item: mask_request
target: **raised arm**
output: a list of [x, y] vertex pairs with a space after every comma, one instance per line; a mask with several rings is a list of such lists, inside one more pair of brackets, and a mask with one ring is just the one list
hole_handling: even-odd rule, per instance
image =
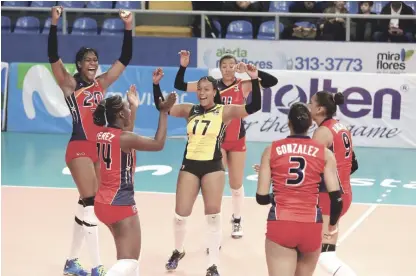
[[[161, 101], [165, 100], [164, 99], [161, 89], [159, 84], [161, 79], [162, 79], [164, 74], [162, 68], [157, 68], [153, 73], [153, 91], [154, 101], [156, 108], [156, 109], [160, 110]], [[184, 118], [188, 118], [188, 116], [193, 106], [193, 104], [185, 103], [183, 104], [176, 104], [172, 106], [169, 112], [169, 115], [176, 117]]]
[[166, 140], [167, 128], [167, 118], [169, 109], [173, 106], [176, 101], [177, 97], [176, 93], [171, 93], [166, 101], [163, 102], [162, 107], [160, 111], [158, 127], [157, 131], [154, 138], [143, 137], [132, 132], [127, 131], [122, 134], [120, 142], [123, 149], [133, 149], [141, 151], [159, 151], [163, 149]]
[[123, 72], [131, 60], [132, 56], [132, 13], [128, 11], [121, 10], [119, 14], [121, 19], [124, 21], [125, 26], [124, 35], [121, 54], [118, 60], [115, 62], [113, 64], [108, 71], [98, 77], [98, 80], [104, 89], [108, 88], [112, 83], [116, 81]]
[[185, 82], [184, 79], [186, 69], [189, 64], [190, 54], [190, 52], [185, 50], [181, 50], [179, 53], [180, 57], [180, 66], [176, 76], [174, 85], [175, 89], [177, 89], [183, 91], [192, 92], [196, 92], [197, 90], [197, 81], [191, 82]]
[[258, 175], [258, 182], [256, 196], [256, 200], [258, 204], [262, 205], [266, 205], [272, 202], [273, 202], [273, 194], [270, 194], [271, 177], [270, 158], [271, 146], [268, 146], [264, 151], [262, 155], [260, 167]]
[[233, 119], [239, 118], [243, 118], [247, 116], [256, 112], [261, 109], [261, 95], [258, 77], [258, 72], [257, 68], [253, 65], [249, 64], [247, 67], [247, 74], [251, 77], [252, 91], [252, 100], [250, 104], [242, 105], [232, 105], [234, 104], [224, 106], [223, 119], [224, 123], [226, 124]]
[[[274, 86], [278, 83], [278, 79], [272, 75], [266, 72], [259, 70], [258, 71], [258, 77], [261, 87], [265, 88], [269, 88]], [[244, 80], [242, 86], [244, 97], [246, 97], [247, 98], [252, 90], [252, 84], [250, 80]]]
[[128, 131], [132, 131], [134, 130], [136, 115], [139, 104], [139, 101], [136, 87], [133, 83], [130, 87], [128, 92], [127, 93], [127, 98], [129, 103], [130, 111], [131, 109], [130, 120], [130, 125], [124, 129]]
[[325, 161], [324, 176], [324, 180], [330, 199], [331, 203], [330, 212], [330, 226], [335, 226], [337, 223], [341, 214], [343, 206], [342, 198], [340, 190], [340, 185], [337, 170], [336, 160], [334, 155], [329, 149], [325, 148]]
[[66, 97], [70, 96], [74, 91], [76, 87], [76, 81], [66, 70], [63, 63], [58, 54], [58, 48], [57, 27], [59, 18], [62, 13], [63, 7], [61, 6], [54, 6], [51, 10], [51, 24], [48, 39], [48, 49], [47, 47], [49, 61], [51, 65], [52, 72], [59, 86], [62, 90], [65, 96]]

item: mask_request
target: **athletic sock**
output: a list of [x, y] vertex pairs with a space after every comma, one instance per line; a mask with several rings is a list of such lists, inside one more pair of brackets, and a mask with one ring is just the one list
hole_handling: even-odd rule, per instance
[[219, 248], [221, 243], [222, 231], [221, 226], [222, 228], [221, 215], [222, 214], [211, 214], [206, 216], [208, 227], [208, 246], [209, 250], [208, 267], [210, 267], [215, 264], [218, 268], [220, 262], [220, 258], [219, 257], [220, 253], [220, 249]]
[[84, 228], [86, 241], [90, 255], [92, 263], [92, 265], [94, 268], [102, 264], [100, 257], [99, 250], [98, 225], [98, 219], [95, 214], [94, 210], [94, 206], [85, 206], [84, 209]]
[[186, 227], [187, 217], [183, 217], [178, 215], [175, 212], [174, 222], [173, 220], [174, 228], [174, 240], [175, 244], [174, 245], [176, 250], [178, 250], [181, 254], [184, 250], [184, 244], [186, 233]]
[[73, 227], [73, 233], [72, 242], [70, 250], [69, 257], [70, 260], [74, 259], [79, 258], [80, 253], [83, 243], [85, 235], [83, 228], [83, 226], [84, 208], [81, 200], [79, 200], [77, 204], [77, 208]]
[[244, 203], [244, 186], [239, 187], [241, 188], [234, 190], [235, 189], [231, 189], [232, 197], [232, 203], [233, 217], [236, 219], [240, 219], [241, 217], [242, 208]]

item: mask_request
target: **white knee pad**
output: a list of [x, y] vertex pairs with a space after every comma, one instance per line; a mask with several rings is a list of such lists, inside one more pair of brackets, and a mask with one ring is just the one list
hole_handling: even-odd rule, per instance
[[184, 227], [186, 224], [188, 217], [184, 217], [179, 215], [175, 213], [174, 218], [174, 222], [175, 226], [182, 227]]
[[139, 274], [139, 263], [137, 260], [133, 259], [122, 259], [120, 260], [119, 260], [107, 271], [106, 276], [138, 276]]
[[94, 206], [87, 206], [85, 207], [84, 208], [84, 214], [83, 222], [84, 220], [84, 225], [88, 227], [93, 227], [98, 225], [98, 219], [95, 214], [94, 210]]
[[325, 271], [326, 271], [332, 275], [342, 266], [342, 264], [337, 257], [335, 252], [322, 252], [320, 255], [318, 262], [321, 267], [325, 269]]
[[213, 232], [216, 232], [221, 231], [221, 213], [217, 213], [219, 214], [210, 214], [206, 215], [206, 219], [208, 224], [208, 229]]

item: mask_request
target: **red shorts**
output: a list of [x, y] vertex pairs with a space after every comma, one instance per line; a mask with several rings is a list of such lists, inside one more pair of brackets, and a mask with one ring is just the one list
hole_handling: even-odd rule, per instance
[[[319, 196], [319, 207], [321, 208], [323, 216], [324, 215], [330, 216], [330, 205], [331, 205], [329, 196], [327, 192], [323, 193], [320, 193]], [[350, 193], [348, 194], [342, 194], [343, 206], [341, 214], [342, 217], [347, 212], [351, 205], [352, 201], [352, 194]]]
[[107, 225], [110, 225], [129, 217], [133, 216], [137, 214], [137, 210], [136, 205], [121, 206], [115, 205], [106, 204], [95, 201], [94, 206], [94, 210], [97, 217], [101, 222]]
[[70, 141], [68, 144], [66, 151], [65, 159], [66, 163], [68, 163], [72, 160], [76, 158], [83, 157], [89, 157], [95, 164], [98, 160], [98, 156], [96, 143], [91, 141], [85, 140], [77, 140], [75, 141]]
[[284, 247], [289, 248], [298, 249], [302, 253], [306, 253], [313, 252], [321, 248], [322, 236], [322, 223], [285, 221], [267, 221], [267, 231], [266, 235], [267, 239]]
[[241, 138], [241, 139], [233, 141], [224, 141], [222, 144], [222, 149], [226, 150], [224, 151], [235, 152], [245, 152], [246, 150], [246, 141], [245, 137]]

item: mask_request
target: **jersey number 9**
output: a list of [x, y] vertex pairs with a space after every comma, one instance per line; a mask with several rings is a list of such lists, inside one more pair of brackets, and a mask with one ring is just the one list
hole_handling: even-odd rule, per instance
[[302, 184], [305, 177], [305, 171], [307, 162], [306, 161], [304, 157], [300, 156], [290, 156], [289, 158], [289, 162], [291, 165], [288, 172], [291, 177], [293, 174], [293, 177], [287, 179], [286, 181], [286, 185], [293, 186], [297, 186]]
[[105, 164], [106, 164], [106, 168], [107, 170], [111, 170], [112, 159], [111, 158], [111, 144], [109, 143], [97, 143], [97, 150], [98, 158], [100, 158], [100, 154], [101, 152], [102, 159]]
[[351, 154], [351, 142], [347, 134], [348, 133], [343, 132], [342, 134], [342, 138], [344, 146], [346, 151], [345, 154], [345, 158], [348, 158]]

